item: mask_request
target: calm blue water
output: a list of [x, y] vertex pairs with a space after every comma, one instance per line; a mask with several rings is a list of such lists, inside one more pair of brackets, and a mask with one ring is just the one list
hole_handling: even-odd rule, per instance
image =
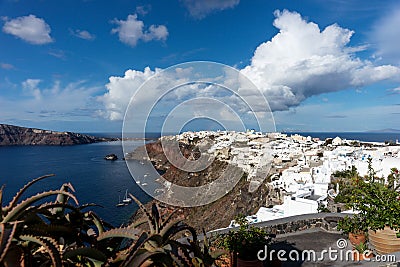
[[[56, 177], [49, 178], [40, 182], [25, 194], [28, 196], [43, 190], [58, 189], [64, 182], [71, 182], [75, 189], [80, 204], [89, 203], [101, 204], [104, 208], [92, 208], [105, 220], [117, 226], [127, 221], [137, 208], [135, 204], [119, 208], [115, 206], [118, 202], [119, 196], [123, 198], [126, 188], [144, 203], [151, 199], [136, 183], [132, 178], [124, 160], [119, 160], [113, 162], [103, 160], [104, 156], [111, 153], [117, 154], [120, 159], [123, 157], [121, 142], [109, 142], [86, 145], [68, 146], [30, 146], [0, 147], [0, 185], [5, 184], [4, 201], [8, 202], [17, 191], [26, 183], [34, 178], [46, 174], [55, 173]], [[400, 133], [304, 133], [298, 133], [307, 136], [318, 137], [322, 139], [338, 136], [342, 138], [366, 141], [383, 141], [400, 139]], [[142, 177], [149, 172], [149, 166], [139, 164], [139, 162], [131, 161], [136, 176]], [[143, 141], [130, 141], [132, 150], [143, 143]], [[117, 134], [95, 134], [103, 136], [121, 136]]]
[[[85, 145], [69, 146], [30, 146], [0, 147], [0, 185], [5, 184], [4, 201], [9, 202], [17, 191], [26, 183], [34, 178], [46, 174], [55, 173], [56, 177], [49, 178], [41, 181], [25, 194], [29, 196], [42, 190], [57, 189], [65, 182], [71, 182], [75, 189], [80, 204], [89, 203], [101, 204], [104, 208], [93, 208], [102, 218], [116, 226], [127, 221], [137, 208], [136, 204], [116, 208], [119, 198], [123, 198], [126, 189], [143, 202], [149, 201], [150, 197], [141, 190], [131, 176], [124, 160], [120, 160], [123, 156], [121, 142], [109, 142]], [[120, 158], [116, 161], [107, 161], [102, 158], [109, 153], [114, 153]], [[146, 172], [146, 167], [137, 163], [132, 163], [137, 165], [137, 173]], [[132, 141], [132, 148], [144, 143], [142, 141]]]

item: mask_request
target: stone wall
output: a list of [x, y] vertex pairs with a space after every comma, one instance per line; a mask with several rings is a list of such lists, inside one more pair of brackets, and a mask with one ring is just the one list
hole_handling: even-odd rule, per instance
[[[252, 226], [257, 227], [264, 228], [268, 233], [275, 234], [276, 236], [293, 233], [310, 229], [316, 228], [320, 228], [327, 231], [332, 232], [339, 232], [337, 229], [337, 224], [340, 219], [344, 217], [349, 214], [335, 213], [317, 213], [313, 214], [308, 214], [289, 217], [284, 218], [270, 221], [262, 222], [252, 224]], [[226, 233], [237, 228], [225, 228], [212, 231], [208, 233], [210, 237], [215, 237], [220, 234]]]

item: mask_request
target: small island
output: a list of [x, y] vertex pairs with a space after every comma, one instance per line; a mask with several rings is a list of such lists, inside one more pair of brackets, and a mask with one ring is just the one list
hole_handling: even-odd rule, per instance
[[115, 141], [120, 140], [117, 138], [112, 138], [98, 137], [84, 134], [68, 132], [62, 132], [47, 130], [33, 128], [29, 128], [11, 125], [4, 124], [0, 124], [0, 146], [14, 146], [18, 145], [25, 146], [41, 145], [64, 146], [68, 145], [89, 144], [93, 143], [111, 141]]

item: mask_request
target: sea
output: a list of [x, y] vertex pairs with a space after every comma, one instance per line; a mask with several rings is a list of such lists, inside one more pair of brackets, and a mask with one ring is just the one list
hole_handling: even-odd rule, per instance
[[[46, 190], [57, 190], [65, 183], [71, 183], [74, 189], [80, 205], [90, 203], [102, 205], [90, 208], [106, 221], [115, 226], [119, 226], [127, 222], [138, 208], [135, 203], [121, 207], [115, 207], [124, 197], [127, 190], [145, 204], [152, 199], [136, 184], [132, 177], [123, 158], [122, 141], [113, 141], [90, 144], [67, 146], [6, 146], [0, 147], [0, 186], [4, 184], [3, 203], [8, 203], [23, 185], [37, 177], [48, 174], [55, 174], [55, 176], [40, 181], [24, 194], [25, 198]], [[135, 161], [130, 163], [137, 174], [142, 176], [149, 171], [146, 166]], [[144, 140], [129, 141], [129, 145], [132, 150], [143, 144]], [[108, 161], [103, 158], [110, 153], [118, 155], [118, 161]], [[95, 134], [101, 136], [111, 136], [108, 134]], [[48, 201], [54, 201], [55, 198], [48, 198]]]
[[[90, 208], [106, 221], [117, 227], [127, 222], [138, 208], [134, 203], [121, 207], [116, 206], [125, 194], [126, 190], [138, 198], [141, 202], [146, 203], [152, 199], [137, 184], [133, 178], [123, 158], [122, 141], [114, 141], [82, 145], [66, 146], [8, 146], [0, 147], [0, 185], [4, 184], [3, 203], [8, 203], [23, 185], [37, 177], [48, 174], [54, 174], [56, 176], [40, 181], [24, 194], [24, 198], [45, 190], [59, 189], [63, 183], [71, 182], [80, 204], [93, 203], [100, 205]], [[352, 132], [338, 133], [297, 132], [304, 136], [320, 137], [320, 139], [331, 138], [338, 136], [342, 138], [370, 142], [376, 142], [395, 141], [400, 138], [400, 133], [356, 133]], [[149, 172], [149, 167], [138, 162], [132, 162], [134, 175], [142, 176]], [[143, 140], [131, 140], [129, 144], [129, 149], [134, 149], [143, 144]], [[119, 159], [115, 161], [104, 161], [104, 155], [115, 153]], [[120, 134], [98, 133], [92, 135], [108, 137], [120, 137]], [[155, 134], [148, 136], [147, 142], [151, 142], [160, 135]]]

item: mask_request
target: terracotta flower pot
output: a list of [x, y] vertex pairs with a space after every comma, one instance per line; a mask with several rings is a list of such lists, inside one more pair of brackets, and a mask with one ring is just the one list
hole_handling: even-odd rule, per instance
[[360, 244], [361, 243], [365, 243], [366, 241], [366, 237], [365, 233], [359, 232], [361, 233], [349, 233], [349, 237], [348, 235], [349, 240], [353, 247], [354, 247]]
[[386, 226], [383, 230], [379, 230], [375, 231], [369, 230], [368, 232], [370, 245], [371, 244], [379, 254], [388, 254], [393, 252], [400, 251], [400, 238], [396, 238], [396, 231]]

